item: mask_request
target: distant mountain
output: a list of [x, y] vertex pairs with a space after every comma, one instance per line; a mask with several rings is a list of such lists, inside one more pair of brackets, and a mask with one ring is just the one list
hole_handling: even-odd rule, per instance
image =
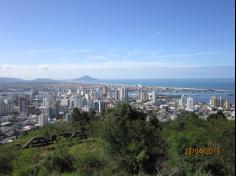
[[24, 82], [27, 80], [16, 78], [12, 78], [4, 77], [0, 77], [0, 84], [3, 83], [19, 83]]
[[36, 82], [39, 83], [37, 82], [44, 83], [49, 83], [53, 82], [57, 82], [59, 81], [47, 78], [37, 78], [39, 79], [35, 79], [30, 82]]
[[75, 79], [72, 81], [81, 82], [92, 82], [100, 80], [89, 76], [82, 76], [82, 77]]
[[16, 78], [0, 77], [0, 84], [17, 83], [52, 83], [68, 81], [71, 82], [69, 81], [78, 82], [95, 82], [100, 80], [89, 76], [83, 76], [81, 77], [76, 79], [70, 80], [55, 80], [47, 78], [40, 78], [32, 80], [27, 80]]
[[51, 79], [46, 78], [42, 78], [31, 80], [27, 80], [16, 78], [0, 77], [0, 84], [15, 83], [51, 83], [58, 82], [58, 81]]

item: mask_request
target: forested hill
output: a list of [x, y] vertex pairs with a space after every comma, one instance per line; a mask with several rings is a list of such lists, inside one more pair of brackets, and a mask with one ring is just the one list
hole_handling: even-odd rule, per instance
[[[27, 176], [45, 175], [58, 176], [62, 175], [67, 176], [109, 176], [113, 175], [118, 176], [130, 176], [134, 175], [143, 176], [151, 175], [155, 176], [162, 175], [189, 176], [194, 175], [208, 176], [206, 175], [223, 176], [231, 176], [235, 175], [235, 125], [234, 121], [229, 121], [225, 119], [224, 115], [220, 112], [214, 115], [209, 116], [207, 120], [200, 119], [196, 114], [184, 112], [175, 121], [159, 122], [154, 115], [141, 112], [124, 103], [119, 103], [118, 105], [97, 116], [93, 113], [81, 112], [75, 108], [69, 123], [49, 125], [38, 129], [33, 130], [11, 143], [0, 146], [0, 175]], [[87, 134], [88, 138], [84, 140], [80, 140], [76, 138], [63, 138], [46, 147], [22, 149], [18, 144], [23, 145], [33, 137], [47, 136], [72, 131], [80, 130]]]

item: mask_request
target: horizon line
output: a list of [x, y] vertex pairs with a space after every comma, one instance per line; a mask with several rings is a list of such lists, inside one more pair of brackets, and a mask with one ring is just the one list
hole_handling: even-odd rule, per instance
[[30, 81], [38, 79], [48, 79], [58, 81], [60, 81], [73, 80], [82, 78], [86, 76], [90, 77], [91, 79], [104, 80], [152, 80], [165, 79], [169, 80], [167, 79], [177, 79], [181, 80], [188, 79], [209, 79], [207, 80], [212, 79], [234, 79], [235, 81], [235, 77], [222, 78], [218, 77], [206, 78], [200, 78], [202, 77], [196, 78], [191, 77], [185, 78], [96, 78], [92, 76], [84, 75], [85, 76], [81, 76], [76, 78], [66, 78], [62, 79], [46, 77], [39, 77], [32, 79], [23, 78], [17, 77], [0, 77], [0, 79], [4, 78], [5, 79], [19, 79], [27, 81]]

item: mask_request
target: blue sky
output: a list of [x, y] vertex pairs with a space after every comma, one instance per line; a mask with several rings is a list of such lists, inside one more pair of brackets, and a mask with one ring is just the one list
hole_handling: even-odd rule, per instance
[[234, 0], [98, 0], [5, 0], [1, 0], [0, 5], [0, 77], [17, 77], [31, 79], [45, 77], [57, 79], [74, 78], [84, 75], [88, 75], [105, 79], [120, 78], [234, 78], [235, 63], [234, 44], [234, 15]]

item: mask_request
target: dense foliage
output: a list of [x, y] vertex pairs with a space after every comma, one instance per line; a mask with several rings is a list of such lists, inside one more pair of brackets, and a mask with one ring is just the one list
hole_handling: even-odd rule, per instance
[[[70, 123], [58, 124], [49, 125], [29, 132], [12, 143], [0, 146], [0, 175], [30, 176], [37, 175], [61, 175], [96, 176], [101, 175], [108, 176], [113, 175], [122, 176], [137, 175], [141, 176], [148, 175], [175, 175], [179, 176], [204, 175], [211, 175], [228, 176], [235, 175], [235, 170], [234, 166], [235, 160], [235, 123], [225, 119], [224, 115], [220, 112], [215, 115], [209, 116], [207, 120], [201, 119], [195, 114], [184, 112], [175, 120], [166, 122], [159, 122], [155, 116], [151, 114], [147, 114], [132, 108], [127, 103], [119, 103], [115, 107], [101, 114], [99, 117], [92, 113], [81, 112], [75, 108], [72, 114]], [[56, 143], [44, 148], [36, 148], [22, 149], [16, 146], [15, 143], [23, 144], [27, 142], [30, 138], [38, 136], [45, 136], [73, 130], [81, 130], [87, 132], [89, 139], [81, 141], [77, 139], [61, 139]], [[185, 155], [185, 148], [192, 147], [212, 147], [217, 146], [222, 149], [221, 154], [209, 155], [204, 154], [190, 155]]]

